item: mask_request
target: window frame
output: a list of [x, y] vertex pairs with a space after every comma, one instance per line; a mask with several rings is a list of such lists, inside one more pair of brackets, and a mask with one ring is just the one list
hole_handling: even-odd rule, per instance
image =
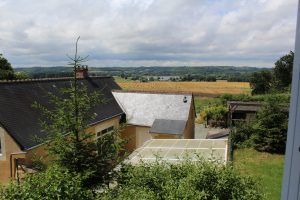
[[102, 137], [108, 134], [109, 134], [113, 133], [115, 129], [114, 125], [110, 125], [112, 126], [108, 126], [107, 128], [101, 129], [101, 130], [96, 132], [96, 138], [97, 140]]
[[281, 198], [282, 200], [293, 199], [300, 199], [300, 122], [299, 124], [300, 118], [300, 1], [298, 1], [297, 25], [296, 29], [295, 52], [294, 56], [293, 73], [291, 95], [291, 102], [290, 106], [288, 130], [286, 148], [284, 167], [284, 175], [282, 185]]

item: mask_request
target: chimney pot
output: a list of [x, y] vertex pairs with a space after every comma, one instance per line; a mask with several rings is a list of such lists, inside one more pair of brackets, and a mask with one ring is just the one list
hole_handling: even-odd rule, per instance
[[76, 69], [76, 78], [87, 78], [88, 76], [88, 67], [86, 64], [85, 66], [83, 65], [81, 66], [77, 66]]

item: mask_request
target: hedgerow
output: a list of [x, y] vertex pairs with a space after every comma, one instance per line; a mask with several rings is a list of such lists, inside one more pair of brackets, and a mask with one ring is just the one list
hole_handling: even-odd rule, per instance
[[163, 162], [157, 162], [150, 164], [144, 163], [138, 166], [127, 165], [122, 168], [117, 177], [117, 186], [107, 192], [104, 196], [100, 196], [99, 199], [115, 199], [119, 200], [128, 199], [134, 200], [141, 199], [155, 199], [159, 200], [166, 199], [181, 199], [226, 200], [238, 199], [241, 200], [256, 200], [263, 199], [263, 194], [261, 193], [259, 185], [256, 181], [249, 177], [242, 176], [235, 170], [232, 167], [221, 164], [210, 163], [202, 161], [193, 162], [188, 160], [181, 163], [174, 164], [170, 164]]

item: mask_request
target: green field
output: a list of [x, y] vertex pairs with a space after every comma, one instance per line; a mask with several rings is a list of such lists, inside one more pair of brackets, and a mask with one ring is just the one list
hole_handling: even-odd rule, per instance
[[284, 163], [284, 155], [273, 154], [258, 152], [252, 149], [239, 149], [235, 150], [234, 157], [234, 161], [233, 163], [235, 168], [239, 170], [242, 174], [251, 176], [257, 179], [261, 184], [268, 200], [275, 200], [280, 199], [281, 188], [281, 184], [283, 175]]
[[134, 82], [136, 81], [129, 79], [131, 78], [126, 79], [122, 78], [119, 76], [113, 76], [114, 80], [118, 83], [123, 83]]

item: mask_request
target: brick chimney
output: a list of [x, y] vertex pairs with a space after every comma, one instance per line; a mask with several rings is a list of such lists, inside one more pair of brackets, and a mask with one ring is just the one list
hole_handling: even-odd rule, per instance
[[76, 71], [76, 78], [84, 78], [88, 77], [88, 67], [87, 65], [83, 65], [81, 66], [77, 66]]

